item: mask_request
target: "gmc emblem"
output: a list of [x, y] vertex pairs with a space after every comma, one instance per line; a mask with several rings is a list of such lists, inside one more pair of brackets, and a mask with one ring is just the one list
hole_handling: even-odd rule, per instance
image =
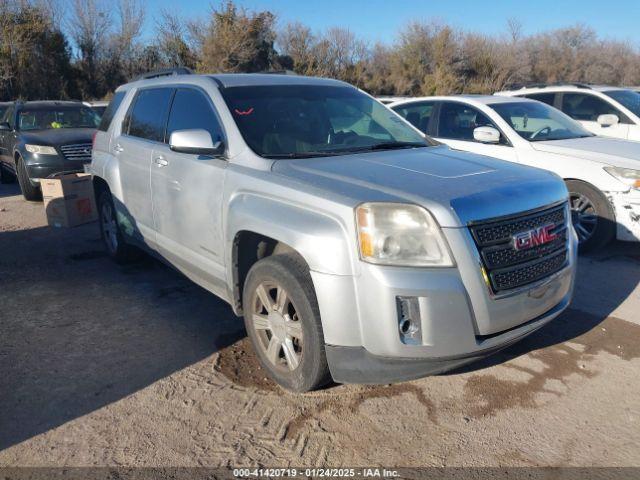
[[524, 250], [548, 243], [558, 238], [557, 234], [550, 231], [556, 226], [552, 223], [527, 231], [518, 233], [512, 236], [515, 250]]

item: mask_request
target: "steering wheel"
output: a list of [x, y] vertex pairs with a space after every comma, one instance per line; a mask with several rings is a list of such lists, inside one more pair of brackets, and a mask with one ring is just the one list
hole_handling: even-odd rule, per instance
[[534, 139], [539, 135], [546, 131], [547, 132], [547, 136], [551, 131], [551, 129], [549, 126], [545, 126], [534, 132], [529, 138], [529, 140], [533, 140]]
[[334, 138], [337, 143], [345, 145], [354, 145], [357, 141], [359, 137], [356, 133], [352, 131], [346, 132], [339, 132], [334, 135]]

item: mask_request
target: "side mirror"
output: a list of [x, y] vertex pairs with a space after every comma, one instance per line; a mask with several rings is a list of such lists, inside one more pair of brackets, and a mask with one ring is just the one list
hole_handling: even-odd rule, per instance
[[188, 130], [177, 130], [172, 133], [169, 140], [169, 146], [172, 151], [182, 153], [212, 156], [219, 156], [223, 154], [225, 149], [224, 142], [218, 141], [214, 143], [209, 132], [203, 129], [192, 129]]
[[500, 132], [496, 128], [488, 126], [482, 126], [474, 129], [473, 132], [474, 139], [479, 142], [484, 143], [494, 144], [499, 143], [500, 139]]
[[0, 125], [0, 131], [10, 131], [11, 129], [11, 128], [8, 122], [1, 122]]
[[597, 121], [598, 124], [603, 127], [608, 127], [616, 125], [619, 123], [619, 118], [617, 115], [613, 114], [603, 114], [598, 116]]

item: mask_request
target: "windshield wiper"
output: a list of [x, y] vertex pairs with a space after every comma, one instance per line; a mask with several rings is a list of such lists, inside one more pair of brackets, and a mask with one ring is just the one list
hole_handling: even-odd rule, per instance
[[381, 150], [402, 149], [422, 147], [430, 146], [425, 143], [415, 142], [401, 142], [397, 141], [395, 142], [387, 142], [364, 146], [347, 149], [343, 150], [339, 150], [340, 153], [347, 152], [354, 153], [352, 152], [370, 151]]
[[291, 152], [289, 153], [282, 153], [266, 154], [262, 155], [263, 158], [274, 159], [291, 159], [310, 158], [319, 157], [334, 156], [336, 152]]

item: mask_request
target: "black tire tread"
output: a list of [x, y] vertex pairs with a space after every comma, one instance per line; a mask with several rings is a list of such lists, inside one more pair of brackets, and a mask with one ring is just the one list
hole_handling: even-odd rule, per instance
[[139, 258], [139, 251], [134, 247], [126, 243], [124, 238], [117, 223], [116, 224], [118, 240], [118, 251], [113, 254], [106, 245], [102, 228], [102, 207], [103, 202], [107, 201], [111, 203], [112, 211], [116, 213], [112, 195], [109, 189], [105, 188], [97, 194], [97, 207], [99, 218], [100, 230], [102, 239], [105, 243], [104, 247], [110, 257], [118, 264], [125, 264], [133, 262]]
[[22, 193], [25, 200], [30, 201], [37, 201], [41, 199], [41, 191], [39, 187], [34, 187], [31, 182], [28, 176], [24, 162], [22, 158], [18, 157], [16, 160], [16, 169], [18, 182]]
[[[250, 270], [245, 281], [245, 286], [249, 284], [257, 269], [266, 268], [273, 269], [292, 276], [306, 298], [313, 313], [312, 318], [307, 318], [307, 327], [314, 329], [319, 340], [317, 373], [314, 378], [304, 378], [302, 384], [292, 389], [298, 392], [305, 392], [317, 389], [331, 382], [332, 380], [326, 358], [324, 338], [320, 317], [320, 313], [315, 291], [308, 267], [302, 258], [294, 252], [270, 256], [256, 262]], [[249, 292], [245, 290], [243, 297], [243, 306], [248, 307], [247, 303]], [[286, 388], [292, 388], [287, 385], [282, 385]], [[245, 307], [245, 315], [248, 312]]]

